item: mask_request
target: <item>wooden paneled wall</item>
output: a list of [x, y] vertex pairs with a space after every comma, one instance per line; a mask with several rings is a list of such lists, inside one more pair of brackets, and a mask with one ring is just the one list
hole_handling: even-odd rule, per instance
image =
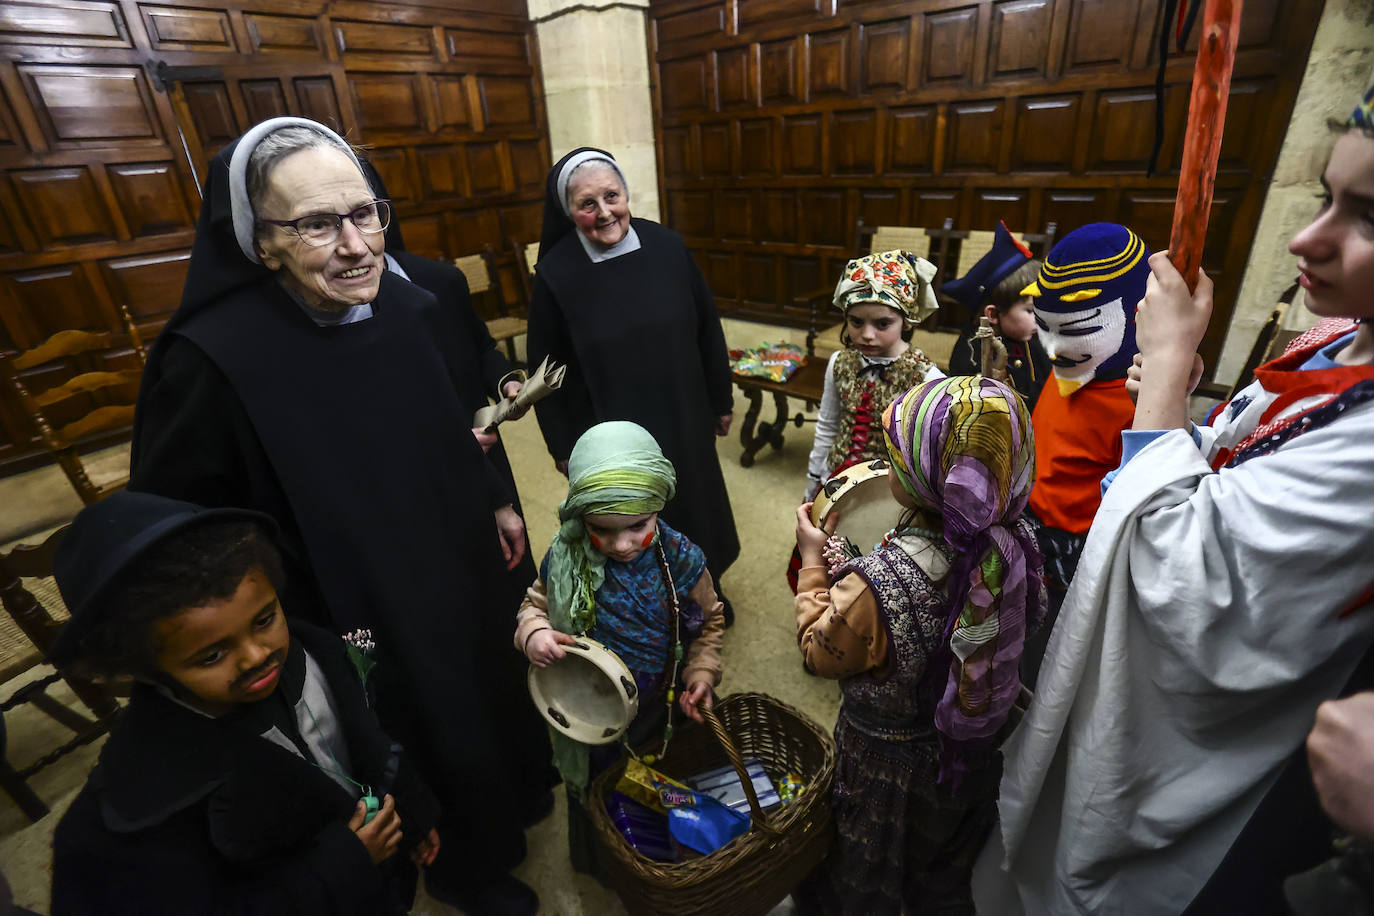
[[[1162, 0], [914, 0], [900, 3], [857, 0], [656, 0], [649, 10], [665, 221], [686, 236], [724, 313], [768, 321], [804, 322], [790, 307], [792, 296], [833, 283], [850, 252], [856, 219], [874, 224], [937, 227], [952, 217], [956, 229], [992, 229], [1001, 218], [1014, 230], [1037, 231], [1053, 220], [1062, 234], [1092, 221], [1115, 221], [1131, 226], [1155, 249], [1167, 247], [1193, 67], [1192, 54], [1172, 57], [1166, 70], [1165, 129], [1158, 176], [1145, 174], [1154, 134], [1156, 62]], [[1219, 349], [1322, 6], [1321, 0], [1246, 0], [1204, 266], [1217, 282], [1218, 307], [1203, 352], [1211, 365]]]
[[[537, 58], [523, 0], [430, 0], [430, 5], [318, 0], [255, 0], [224, 2], [57, 0], [5, 0], [0, 13], [0, 349], [29, 348], [61, 328], [119, 329], [118, 302], [127, 303], [149, 340], [176, 307], [186, 272], [206, 163], [218, 150], [260, 119], [287, 114], [316, 118], [367, 149], [388, 185], [410, 249], [433, 257], [454, 257], [509, 238], [536, 240], [549, 150]], [[0, 393], [0, 472], [26, 465], [36, 453], [36, 437], [6, 393]], [[129, 351], [105, 353], [102, 363], [126, 369], [134, 357]]]

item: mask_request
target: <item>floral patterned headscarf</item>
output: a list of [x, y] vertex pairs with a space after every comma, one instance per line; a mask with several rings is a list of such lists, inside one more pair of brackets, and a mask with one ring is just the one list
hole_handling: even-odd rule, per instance
[[938, 302], [931, 287], [937, 268], [929, 262], [909, 252], [898, 249], [869, 255], [848, 261], [834, 292], [833, 305], [846, 313], [851, 307], [862, 304], [879, 304], [898, 310], [903, 316], [904, 324], [908, 327], [915, 325], [938, 309]]
[[883, 429], [895, 476], [920, 507], [940, 516], [944, 538], [955, 553], [948, 582], [949, 598], [942, 649], [930, 659], [926, 677], [946, 681], [934, 716], [942, 747], [941, 777], [962, 772], [962, 748], [986, 745], [1002, 727], [1020, 690], [1019, 663], [1025, 640], [1028, 609], [1039, 612], [1041, 559], [1033, 534], [1016, 524], [1026, 506], [1034, 475], [1034, 443], [1029, 413], [1020, 397], [1005, 383], [980, 376], [955, 376], [927, 382], [899, 395], [883, 413]]

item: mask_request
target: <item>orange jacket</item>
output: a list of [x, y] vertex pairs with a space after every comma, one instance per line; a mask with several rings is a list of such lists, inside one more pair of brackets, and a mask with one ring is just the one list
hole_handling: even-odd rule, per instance
[[1042, 390], [1032, 416], [1036, 454], [1036, 478], [1028, 504], [1045, 524], [1073, 533], [1086, 534], [1101, 501], [1101, 478], [1119, 465], [1122, 453], [1121, 431], [1131, 426], [1135, 408], [1125, 389], [1125, 379], [1093, 380], [1066, 398], [1060, 394], [1053, 372]]

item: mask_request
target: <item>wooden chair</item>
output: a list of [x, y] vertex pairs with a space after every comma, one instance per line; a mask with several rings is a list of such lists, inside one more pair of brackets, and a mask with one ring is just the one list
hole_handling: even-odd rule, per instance
[[[29, 371], [50, 363], [54, 369], [83, 354], [110, 349], [122, 343], [114, 332], [60, 331], [36, 347], [8, 356], [0, 353], [0, 372], [34, 425], [46, 449], [54, 456], [84, 503], [90, 504], [124, 487], [129, 479], [127, 466], [114, 469], [88, 469], [77, 449], [82, 440], [95, 434], [123, 429], [133, 422], [136, 394], [146, 356], [142, 339], [125, 305], [120, 306], [127, 337], [139, 361], [137, 370], [80, 372], [61, 384], [34, 393], [24, 378]], [[55, 426], [48, 416], [53, 407], [78, 397], [91, 399], [98, 405], [71, 421]]]
[[512, 239], [509, 244], [515, 259], [522, 298], [527, 312], [532, 298], [533, 281], [540, 242], [522, 243]]
[[[22, 545], [0, 555], [0, 600], [5, 612], [0, 618], [0, 682], [9, 680], [40, 664], [69, 616], [51, 574], [54, 553], [67, 527], [62, 527], [35, 546]], [[72, 751], [97, 739], [108, 730], [121, 708], [110, 692], [84, 678], [54, 672], [25, 684], [0, 703], [0, 715], [27, 702], [73, 732], [74, 737], [21, 768], [14, 767], [5, 756], [0, 756], [0, 786], [33, 821], [47, 813], [47, 807], [26, 783], [28, 778]], [[47, 689], [63, 679], [94, 715], [94, 719], [68, 706], [48, 694]]]
[[510, 314], [500, 282], [495, 259], [495, 250], [488, 244], [481, 252], [454, 259], [453, 263], [467, 278], [470, 292], [476, 297], [481, 296], [494, 304], [485, 312], [496, 316], [485, 320], [489, 332], [495, 341], [504, 343], [509, 359], [514, 363], [516, 359], [514, 342], [516, 338], [527, 333], [528, 325], [526, 319]]

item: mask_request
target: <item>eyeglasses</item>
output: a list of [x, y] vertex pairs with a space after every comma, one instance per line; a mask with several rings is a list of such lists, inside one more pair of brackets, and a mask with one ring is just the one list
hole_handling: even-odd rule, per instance
[[343, 222], [346, 218], [363, 234], [375, 234], [385, 231], [390, 221], [391, 213], [390, 200], [376, 199], [346, 214], [320, 213], [311, 214], [294, 220], [280, 220], [261, 218], [257, 222], [278, 226], [289, 229], [308, 245], [319, 247], [331, 244], [338, 239], [342, 231]]

